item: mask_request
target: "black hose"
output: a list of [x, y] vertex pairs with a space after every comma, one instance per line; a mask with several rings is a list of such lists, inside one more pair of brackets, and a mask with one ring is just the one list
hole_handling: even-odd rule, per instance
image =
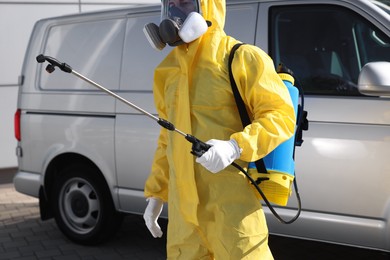
[[274, 208], [268, 200], [254, 179], [249, 175], [247, 171], [237, 164], [233, 162], [232, 165], [238, 169], [245, 174], [245, 175], [250, 181], [254, 186], [261, 196], [268, 207], [272, 213], [281, 223], [286, 224], [290, 224], [296, 221], [298, 218], [301, 212], [301, 201], [297, 186], [295, 179], [294, 180], [294, 186], [298, 203], [298, 211], [296, 215], [291, 219], [289, 220], [285, 220], [276, 212]]

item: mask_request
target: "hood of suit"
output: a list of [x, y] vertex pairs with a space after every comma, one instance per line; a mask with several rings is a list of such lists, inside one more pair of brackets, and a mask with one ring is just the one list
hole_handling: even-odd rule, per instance
[[202, 14], [205, 19], [212, 22], [212, 26], [209, 28], [208, 33], [209, 33], [216, 30], [223, 30], [225, 24], [226, 8], [226, 4], [225, 0], [202, 0], [201, 2]]

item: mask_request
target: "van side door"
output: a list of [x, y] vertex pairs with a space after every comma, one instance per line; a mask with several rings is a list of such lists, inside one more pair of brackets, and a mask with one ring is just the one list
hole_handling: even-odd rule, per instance
[[[153, 158], [157, 145], [157, 141], [160, 130], [160, 126], [152, 119], [117, 100], [116, 113], [115, 141], [117, 178], [119, 201], [121, 210], [133, 212], [143, 212], [145, 207], [145, 199], [143, 193], [145, 182], [150, 173]], [[120, 86], [120, 95], [135, 105], [150, 113], [158, 117], [154, 104], [153, 93], [152, 94], [154, 69], [163, 59], [167, 55], [171, 48], [167, 46], [162, 51], [158, 51], [152, 48], [143, 32], [144, 25], [152, 22], [156, 24], [160, 24], [160, 13], [158, 7], [154, 12], [138, 13], [130, 13], [127, 18], [126, 33], [123, 52]]]
[[[280, 1], [276, 4], [261, 4], [259, 16], [258, 35], [268, 35], [268, 39], [259, 39], [257, 43], [268, 47], [268, 51], [276, 63], [282, 62], [294, 71], [298, 83], [303, 87], [305, 94], [305, 107], [309, 114], [309, 131], [304, 133], [304, 142], [302, 148], [297, 148], [296, 171], [303, 204], [303, 213], [299, 224], [286, 228], [276, 224], [270, 218], [272, 232], [343, 243], [390, 250], [390, 245], [385, 242], [390, 232], [389, 222], [390, 216], [390, 176], [389, 172], [390, 144], [390, 99], [360, 95], [357, 86], [358, 77], [362, 66], [371, 61], [390, 61], [390, 37], [389, 24], [380, 24], [375, 8], [361, 7], [356, 3], [345, 1], [339, 1], [335, 4], [293, 4]], [[296, 208], [296, 203], [293, 199], [288, 206]]]

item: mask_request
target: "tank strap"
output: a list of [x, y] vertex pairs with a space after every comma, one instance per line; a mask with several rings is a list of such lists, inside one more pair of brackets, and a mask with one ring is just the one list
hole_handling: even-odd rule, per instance
[[[246, 44], [244, 43], [238, 43], [233, 46], [229, 55], [228, 65], [230, 82], [234, 96], [238, 109], [243, 127], [244, 128], [251, 123], [248, 113], [246, 109], [245, 104], [239, 92], [235, 81], [233, 76], [232, 69], [232, 62], [236, 51], [240, 46]], [[261, 173], [267, 173], [267, 168], [266, 170], [265, 164], [262, 158], [254, 162], [256, 166], [258, 172]]]

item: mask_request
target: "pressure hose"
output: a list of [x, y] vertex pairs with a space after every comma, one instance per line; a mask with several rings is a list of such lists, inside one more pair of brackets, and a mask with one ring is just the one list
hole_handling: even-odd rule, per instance
[[[97, 83], [84, 76], [76, 71], [72, 69], [72, 67], [65, 63], [63, 63], [52, 57], [41, 54], [36, 57], [37, 63], [43, 63], [46, 61], [49, 63], [46, 68], [47, 73], [51, 73], [55, 71], [55, 67], [57, 67], [64, 72], [72, 74], [96, 87], [145, 115], [157, 122], [160, 126], [170, 131], [174, 131], [185, 137], [186, 140], [192, 143], [192, 148], [191, 153], [197, 157], [201, 157], [211, 146], [198, 139], [194, 135], [187, 134], [182, 131], [178, 129], [170, 122], [164, 119], [157, 117], [132, 103]], [[292, 223], [299, 217], [301, 210], [301, 202], [297, 188], [296, 182], [294, 180], [294, 187], [297, 194], [298, 202], [298, 213], [291, 220], [287, 221], [284, 220], [280, 217], [266, 197], [254, 179], [250, 176], [246, 170], [234, 162], [231, 165], [241, 171], [250, 181], [255, 187], [272, 213], [280, 222], [284, 224], [288, 224]]]

